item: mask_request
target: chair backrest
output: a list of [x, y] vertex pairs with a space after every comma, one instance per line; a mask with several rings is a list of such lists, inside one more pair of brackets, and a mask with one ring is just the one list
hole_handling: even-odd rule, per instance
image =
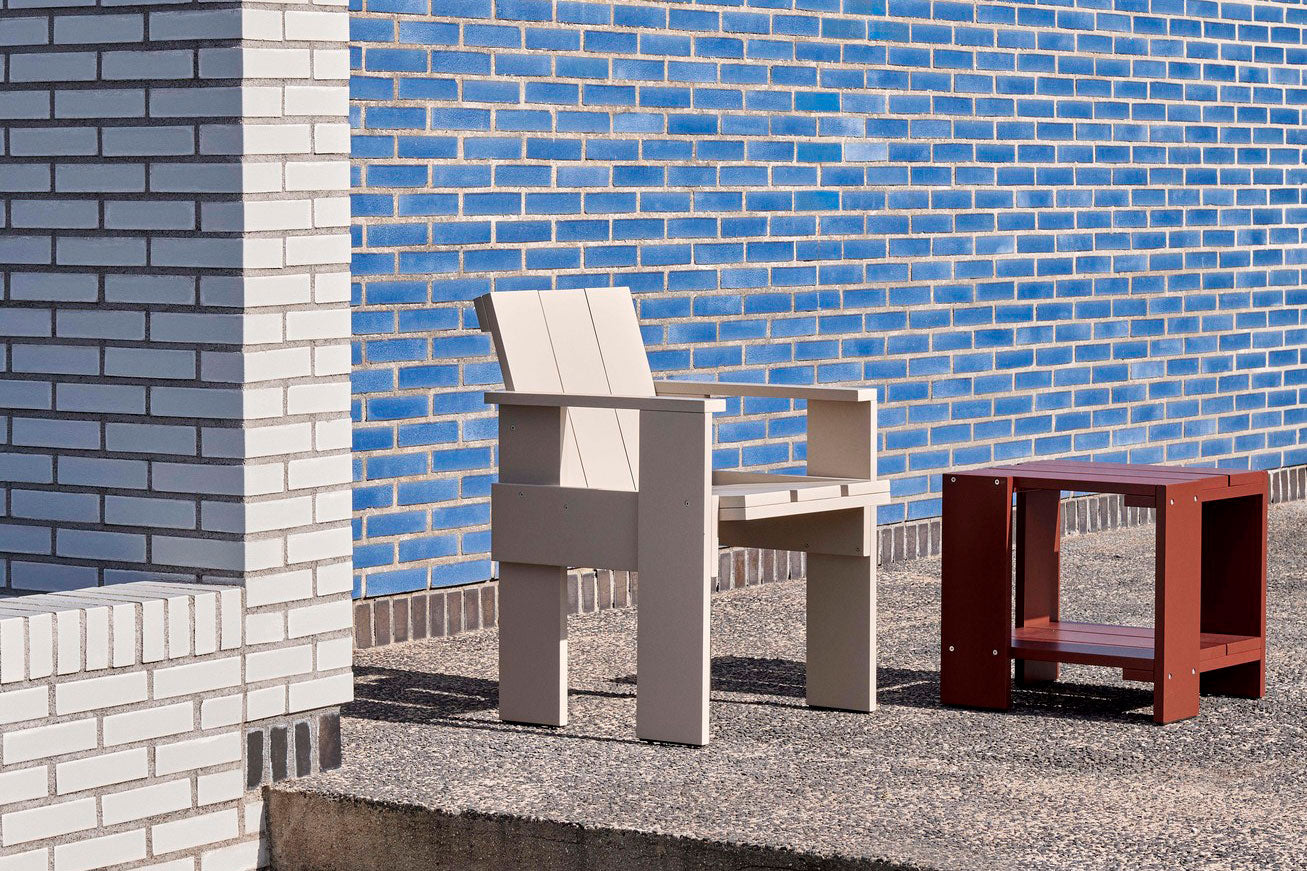
[[[524, 392], [654, 396], [654, 386], [630, 291], [625, 288], [545, 291], [511, 291], [486, 294], [474, 300], [480, 326], [493, 337], [506, 388]], [[606, 409], [568, 409], [565, 420], [561, 484], [633, 491], [638, 487], [639, 449], [638, 412]]]

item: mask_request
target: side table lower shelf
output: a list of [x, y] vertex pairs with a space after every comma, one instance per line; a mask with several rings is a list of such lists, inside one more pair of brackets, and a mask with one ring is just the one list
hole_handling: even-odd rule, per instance
[[[1150, 682], [1154, 680], [1154, 628], [1058, 621], [1024, 626], [1013, 630], [1009, 655], [1014, 659], [1104, 666], [1123, 669], [1123, 679]], [[1262, 656], [1264, 641], [1256, 636], [1202, 633], [1200, 637], [1199, 672], [1204, 672], [1259, 660]]]

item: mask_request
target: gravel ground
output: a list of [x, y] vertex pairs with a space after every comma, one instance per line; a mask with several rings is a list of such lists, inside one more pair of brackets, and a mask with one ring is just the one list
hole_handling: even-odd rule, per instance
[[[873, 859], [930, 869], [1307, 869], [1307, 685], [1303, 676], [1307, 644], [1307, 504], [1277, 506], [1271, 513], [1268, 697], [1260, 701], [1204, 697], [1199, 718], [1161, 728], [1151, 722], [1151, 685], [1122, 682], [1113, 670], [1068, 665], [1054, 689], [1017, 692], [1010, 713], [942, 709], [937, 702], [939, 560], [919, 560], [880, 571], [879, 710], [869, 715], [809, 710], [803, 705], [803, 583], [789, 582], [730, 592], [714, 598], [712, 741], [700, 750], [634, 741], [634, 613], [619, 610], [572, 620], [571, 726], [557, 730], [501, 725], [496, 716], [496, 634], [491, 632], [358, 653], [358, 701], [346, 708], [345, 769], [299, 782], [294, 788], [453, 811], [470, 810], [786, 848], [820, 856]], [[1063, 546], [1065, 619], [1151, 624], [1153, 528], [1147, 527], [1068, 539]]]

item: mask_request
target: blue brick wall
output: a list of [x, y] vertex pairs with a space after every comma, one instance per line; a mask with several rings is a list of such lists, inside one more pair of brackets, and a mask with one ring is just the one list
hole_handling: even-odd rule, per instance
[[[941, 469], [1049, 455], [1266, 468], [1307, 463], [1307, 292], [1304, 288], [1307, 7], [1282, 2], [1219, 3], [1208, 0], [1081, 0], [1063, 3], [902, 0], [720, 0], [700, 3], [527, 0], [353, 0], [356, 529], [359, 592], [373, 595], [488, 578], [487, 493], [494, 461], [494, 417], [478, 398], [499, 376], [466, 300], [489, 289], [630, 285], [637, 293], [650, 359], [658, 372], [790, 383], [869, 382], [882, 388], [880, 475], [893, 478], [894, 503], [881, 510], [882, 524], [938, 513]], [[719, 422], [716, 463], [789, 469], [804, 461], [802, 411], [784, 402], [745, 401]]]

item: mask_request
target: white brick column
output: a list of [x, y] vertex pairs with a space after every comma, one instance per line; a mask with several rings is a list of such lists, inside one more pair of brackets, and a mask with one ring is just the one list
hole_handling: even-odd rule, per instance
[[[0, 868], [84, 868], [198, 857], [200, 869], [252, 868], [261, 863], [259, 784], [337, 764], [340, 742], [334, 709], [350, 697], [349, 180], [347, 13], [343, 3], [310, 4], [0, 0], [0, 563], [0, 592], [47, 591], [53, 594], [0, 601]], [[156, 788], [178, 790], [178, 801], [119, 816], [113, 808]], [[236, 611], [215, 612], [215, 588]]]
[[3, 209], [0, 395], [0, 587], [56, 590], [159, 577], [245, 583], [255, 601], [349, 592], [349, 311], [347, 17], [344, 7], [267, 4], [80, 5], [62, 0], [5, 0], [0, 40], [5, 76], [0, 111], [6, 141], [0, 164]]

